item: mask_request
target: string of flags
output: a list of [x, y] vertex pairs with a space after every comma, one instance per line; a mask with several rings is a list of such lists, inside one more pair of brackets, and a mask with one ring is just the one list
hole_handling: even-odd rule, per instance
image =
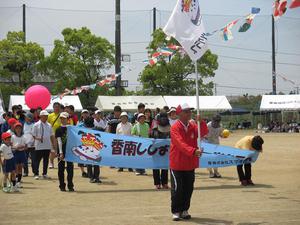
[[93, 84], [80, 86], [81, 87], [77, 87], [71, 90], [66, 88], [63, 92], [56, 96], [54, 96], [53, 95], [52, 100], [59, 98], [61, 99], [66, 95], [77, 95], [83, 92], [84, 91], [93, 90], [98, 86], [102, 87], [103, 86], [107, 84], [109, 84], [113, 81], [115, 81], [118, 76], [122, 74], [120, 73], [116, 74], [110, 74], [105, 76], [105, 78]]
[[[287, 10], [287, 0], [275, 0], [274, 4], [273, 5], [273, 15], [275, 20], [277, 20], [283, 15], [284, 15]], [[300, 0], [292, 0], [290, 5], [289, 8], [292, 9], [299, 7], [300, 7]]]
[[288, 82], [294, 85], [296, 85], [296, 82], [287, 78], [284, 76], [280, 74], [277, 73], [275, 74], [283, 79], [283, 81]]

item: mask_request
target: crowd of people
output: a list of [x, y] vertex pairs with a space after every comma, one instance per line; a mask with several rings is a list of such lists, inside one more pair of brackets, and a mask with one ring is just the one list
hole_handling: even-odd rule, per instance
[[[181, 171], [191, 170], [191, 167], [196, 168], [199, 164], [197, 161], [186, 158], [185, 162], [179, 162], [188, 156], [174, 153], [186, 149], [188, 155], [194, 153], [194, 149], [198, 146], [190, 146], [184, 145], [185, 140], [179, 137], [184, 134], [186, 139], [190, 139], [188, 135], [174, 131], [183, 124], [180, 118], [182, 108], [168, 107], [166, 106], [162, 109], [157, 109], [153, 112], [142, 103], [138, 105], [137, 111], [131, 119], [126, 112], [122, 110], [120, 106], [115, 106], [113, 112], [107, 115], [99, 109], [93, 110], [82, 109], [79, 119], [72, 105], [64, 106], [57, 102], [53, 104], [53, 112], [49, 114], [46, 110], [38, 109], [33, 109], [28, 112], [23, 111], [21, 105], [16, 105], [12, 107], [12, 112], [6, 112], [2, 115], [5, 121], [0, 127], [2, 143], [0, 149], [1, 154], [0, 161], [4, 175], [3, 184], [3, 192], [17, 192], [22, 186], [22, 177], [28, 176], [32, 172], [34, 179], [51, 179], [48, 175], [48, 169], [54, 169], [54, 159], [57, 158], [58, 176], [60, 190], [74, 192], [74, 186], [73, 180], [74, 170], [74, 166], [72, 162], [66, 162], [64, 159], [66, 153], [67, 133], [67, 126], [77, 126], [121, 135], [134, 136], [159, 139], [169, 139], [172, 135], [171, 142], [170, 156], [171, 186], [176, 181], [178, 186], [182, 176]], [[204, 120], [200, 120], [201, 128], [201, 140], [215, 144], [219, 144], [219, 138], [223, 136], [223, 129], [221, 123], [221, 115], [215, 115], [208, 124]], [[88, 165], [78, 164], [83, 178], [89, 178], [89, 182], [98, 184], [101, 183], [100, 174], [100, 166], [96, 165]], [[168, 169], [153, 169], [153, 181], [155, 189], [170, 189], [168, 182], [169, 174]], [[247, 165], [244, 173], [241, 166], [238, 167], [238, 173], [242, 185], [253, 185], [251, 178], [251, 167]], [[146, 170], [141, 168], [134, 169], [130, 168], [115, 168], [119, 173], [127, 169], [131, 172], [135, 172], [136, 176], [146, 175]], [[184, 125], [185, 132], [195, 132], [191, 128], [196, 126], [198, 118], [190, 119], [189, 125]], [[210, 178], [222, 178], [217, 168], [208, 168]], [[182, 185], [191, 185], [193, 178], [193, 174], [188, 174], [190, 180], [184, 181]], [[236, 146], [247, 149], [251, 148], [251, 141], [254, 137], [250, 137], [250, 141], [245, 147], [240, 144]], [[175, 193], [171, 195], [175, 202], [178, 197]], [[191, 139], [186, 142], [191, 143], [195, 137], [192, 133]], [[40, 164], [43, 159], [42, 170], [40, 173]], [[179, 207], [175, 203], [173, 212]], [[67, 179], [65, 182], [65, 170], [67, 173]], [[191, 186], [186, 187], [191, 193]], [[199, 150], [197, 157], [201, 155], [201, 151]], [[175, 147], [172, 151], [172, 142]]]

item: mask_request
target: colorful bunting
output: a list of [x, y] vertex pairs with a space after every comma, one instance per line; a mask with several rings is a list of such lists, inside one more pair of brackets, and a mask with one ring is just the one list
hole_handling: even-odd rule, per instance
[[254, 7], [252, 7], [251, 10], [251, 14], [259, 14], [260, 12], [260, 8]]
[[250, 14], [246, 17], [245, 22], [242, 26], [241, 25], [238, 31], [239, 32], [246, 32], [251, 26], [252, 22], [256, 15], [257, 14]]
[[233, 38], [233, 36], [231, 30], [234, 25], [240, 20], [238, 19], [236, 20], [235, 20], [226, 25], [222, 30], [221, 28], [221, 34], [224, 41], [232, 40]]
[[292, 0], [292, 1], [289, 7], [291, 9], [295, 8], [300, 7], [300, 0]]
[[287, 0], [275, 0], [273, 7], [274, 8], [273, 13], [274, 19], [277, 20], [286, 12], [287, 8]]

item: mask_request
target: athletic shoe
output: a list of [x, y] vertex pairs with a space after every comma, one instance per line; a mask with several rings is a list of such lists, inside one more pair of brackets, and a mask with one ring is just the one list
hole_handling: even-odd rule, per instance
[[43, 179], [48, 180], [52, 178], [47, 175], [43, 175]]
[[248, 184], [247, 180], [242, 180], [241, 183], [242, 186], [247, 186]]
[[216, 172], [214, 175], [215, 178], [221, 178], [222, 177], [219, 172]]
[[66, 189], [64, 188], [60, 188], [61, 193], [62, 192], [66, 192]]
[[119, 168], [118, 171], [119, 172], [123, 172], [123, 168]]
[[17, 188], [23, 188], [23, 185], [22, 187], [21, 182], [17, 182], [16, 185]]
[[247, 184], [253, 186], [255, 185], [251, 179], [249, 180], [247, 180]]
[[95, 179], [95, 183], [98, 183], [99, 184], [103, 182], [99, 179]]
[[135, 175], [137, 176], [144, 175], [142, 173], [138, 172], [136, 172]]
[[157, 190], [161, 189], [161, 186], [159, 185], [155, 185], [155, 187]]
[[2, 191], [3, 189], [3, 192], [7, 193], [10, 192], [10, 188], [8, 187], [3, 187]]
[[37, 175], [35, 175], [34, 178], [35, 180], [39, 180], [39, 176]]
[[180, 219], [180, 213], [173, 213], [172, 216], [172, 220], [175, 221], [179, 221]]
[[180, 218], [187, 220], [191, 219], [191, 215], [187, 212], [189, 211], [184, 211], [180, 214]]
[[214, 173], [210, 173], [209, 176], [209, 178], [215, 178], [215, 174]]
[[28, 177], [28, 174], [24, 173], [23, 176], [24, 177]]
[[163, 189], [169, 189], [169, 188], [168, 184], [164, 184], [163, 187]]
[[133, 172], [133, 169], [131, 168], [128, 169], [129, 172]]
[[49, 169], [53, 169], [54, 168], [54, 164], [52, 163], [49, 164]]
[[69, 192], [74, 192], [75, 191], [74, 188], [69, 188]]
[[96, 179], [90, 179], [90, 183], [96, 183]]
[[82, 175], [82, 177], [87, 178], [88, 176], [89, 175], [85, 172], [83, 172]]
[[18, 188], [16, 187], [18, 186], [12, 186], [10, 190], [10, 192], [19, 192]]

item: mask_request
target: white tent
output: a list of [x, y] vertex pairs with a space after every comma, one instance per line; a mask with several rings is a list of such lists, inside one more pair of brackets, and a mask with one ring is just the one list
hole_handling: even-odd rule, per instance
[[[67, 105], [73, 105], [75, 109], [75, 111], [80, 111], [82, 110], [82, 106], [79, 97], [74, 95], [69, 95], [71, 96], [64, 96], [62, 99], [58, 98], [54, 98], [50, 103], [46, 110], [48, 111], [52, 111], [53, 110], [52, 106], [54, 102], [58, 102], [66, 106]], [[10, 97], [9, 106], [9, 110], [11, 110], [12, 106], [15, 105], [22, 105], [24, 111], [25, 110], [29, 110], [25, 102], [25, 96], [23, 95], [11, 95]]]
[[[200, 108], [201, 111], [220, 111], [231, 110], [232, 108], [226, 96], [199, 96]], [[164, 96], [164, 98], [166, 102], [169, 107], [176, 107], [180, 104], [184, 103], [188, 103], [191, 107], [196, 108], [196, 97], [194, 96]]]
[[112, 111], [115, 106], [120, 105], [123, 110], [132, 111], [136, 111], [139, 103], [144, 103], [146, 107], [146, 108], [155, 109], [158, 107], [160, 108], [165, 107], [166, 103], [162, 96], [98, 96], [95, 106], [100, 109], [104, 111]]
[[262, 98], [260, 108], [261, 111], [296, 111], [300, 110], [300, 95], [263, 95]]

